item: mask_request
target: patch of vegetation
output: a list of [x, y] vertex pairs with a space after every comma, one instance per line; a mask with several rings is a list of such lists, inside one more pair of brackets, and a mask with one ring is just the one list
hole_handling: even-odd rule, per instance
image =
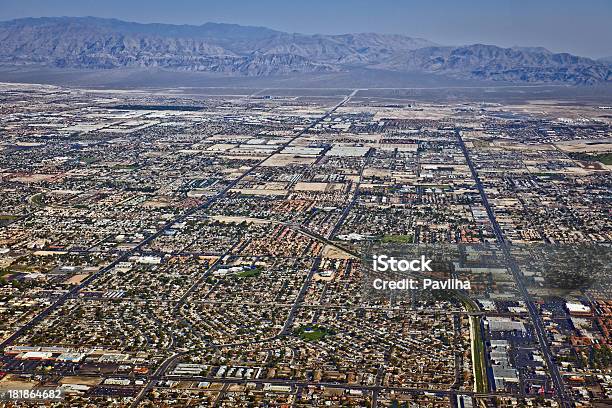
[[476, 317], [471, 317], [474, 334], [474, 363], [477, 367], [474, 371], [475, 377], [476, 388], [478, 392], [487, 392], [488, 389], [486, 371], [484, 341], [481, 334], [480, 319]]
[[612, 348], [604, 344], [598, 347], [593, 347], [589, 357], [589, 365], [594, 368], [608, 370], [612, 367]]
[[336, 334], [333, 331], [317, 325], [305, 325], [298, 328], [294, 330], [294, 334], [298, 336], [303, 340], [308, 342], [320, 340], [327, 336]]
[[573, 152], [568, 154], [572, 159], [577, 160], [588, 162], [593, 162], [595, 161], [600, 162], [606, 165], [612, 165], [612, 152], [596, 154], [590, 154], [582, 152]]
[[[474, 370], [476, 389], [479, 392], [487, 392], [488, 390], [487, 372], [486, 365], [484, 340], [481, 333], [480, 318], [476, 316], [470, 316], [471, 338], [474, 348], [473, 363], [474, 361]], [[473, 300], [457, 292], [461, 302], [468, 313], [478, 312], [479, 309]]]
[[262, 268], [260, 267], [255, 267], [257, 268], [242, 271], [236, 274], [237, 277], [244, 278], [256, 277], [260, 275]]
[[602, 154], [595, 156], [597, 160], [606, 165], [612, 165], [612, 153], [604, 153], [606, 154]]
[[34, 195], [33, 195], [30, 200], [31, 204], [37, 207], [45, 207], [44, 194], [42, 193], [38, 193]]

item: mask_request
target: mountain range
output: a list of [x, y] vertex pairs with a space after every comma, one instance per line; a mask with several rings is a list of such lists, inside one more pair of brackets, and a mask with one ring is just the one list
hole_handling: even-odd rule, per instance
[[608, 59], [595, 60], [566, 53], [553, 53], [541, 47], [522, 47], [504, 48], [492, 45], [476, 44], [460, 46], [443, 46], [424, 39], [398, 35], [369, 33], [334, 35], [310, 35], [282, 32], [266, 28], [214, 23], [199, 25], [144, 24], [91, 17], [53, 17], [49, 18], [29, 18], [0, 22], [0, 64], [12, 66], [34, 65], [61, 68], [108, 69], [133, 68], [158, 68], [170, 70], [219, 73], [232, 76], [266, 77], [283, 75], [349, 72], [353, 69], [369, 69], [403, 73], [421, 73], [442, 75], [455, 78], [513, 82], [591, 84], [612, 81], [612, 65]]

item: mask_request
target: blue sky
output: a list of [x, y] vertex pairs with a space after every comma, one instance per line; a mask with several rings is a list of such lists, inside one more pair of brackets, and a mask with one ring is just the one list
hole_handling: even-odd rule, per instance
[[161, 22], [179, 24], [201, 24], [209, 21], [264, 26], [284, 31], [307, 33], [332, 33], [365, 32], [396, 33], [426, 38], [439, 43], [453, 45], [479, 42], [504, 46], [544, 46], [552, 51], [573, 53], [591, 57], [612, 56], [612, 0], [431, 0], [427, 1], [391, 0], [304, 0], [300, 1], [280, 0], [165, 0], [0, 0], [0, 20], [34, 16], [90, 16], [108, 17], [141, 22]]

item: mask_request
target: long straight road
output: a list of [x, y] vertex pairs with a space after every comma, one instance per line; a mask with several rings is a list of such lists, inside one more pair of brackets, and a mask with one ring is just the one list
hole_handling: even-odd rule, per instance
[[[319, 123], [324, 120], [340, 107], [350, 100], [352, 96], [354, 96], [358, 90], [354, 90], [350, 95], [348, 95], [308, 126], [301, 130], [293, 137], [264, 159], [244, 173], [220, 193], [209, 200], [208, 207], [214, 201], [225, 195], [236, 184], [262, 165], [263, 162], [273, 155], [277, 153], [303, 135]], [[166, 359], [149, 379], [132, 403], [130, 407], [137, 407], [149, 390], [153, 388], [158, 380], [160, 379], [179, 357], [189, 353], [187, 350], [180, 353], [175, 353]], [[307, 289], [308, 285], [318, 266], [318, 261], [315, 261], [314, 265], [307, 278], [301, 291], [292, 307], [281, 334], [285, 333], [289, 329], [295, 315], [297, 308]], [[187, 295], [181, 298], [181, 304], [186, 301]], [[190, 288], [188, 293], [195, 288], [195, 283]], [[169, 225], [173, 225], [177, 220], [173, 220]], [[158, 235], [159, 236], [165, 230], [161, 230]]]
[[491, 224], [497, 241], [504, 255], [518, 289], [529, 310], [530, 317], [535, 329], [539, 344], [545, 359], [548, 370], [555, 388], [555, 392], [561, 406], [565, 408], [570, 408], [574, 406], [567, 396], [562, 378], [558, 368], [554, 361], [547, 339], [546, 333], [541, 320], [536, 306], [523, 281], [523, 275], [516, 261], [512, 255], [508, 244], [504, 237], [500, 226], [496, 219], [494, 211], [490, 205], [483, 185], [465, 144], [462, 138], [460, 130], [456, 128], [455, 132], [458, 142], [463, 153], [472, 175]]
[[[293, 137], [283, 144], [279, 145], [277, 149], [231, 182], [216, 194], [203, 203], [184, 212], [166, 223], [154, 233], [144, 239], [137, 245], [133, 248], [125, 252], [109, 264], [91, 275], [69, 291], [63, 294], [52, 304], [43, 310], [18, 329], [10, 336], [4, 339], [0, 344], [0, 349], [3, 349], [11, 344], [28, 330], [35, 326], [65, 303], [68, 299], [73, 298], [83, 289], [100, 276], [108, 272], [112, 269], [119, 263], [125, 261], [131, 256], [138, 252], [148, 244], [172, 228], [175, 223], [183, 221], [195, 213], [211, 206], [214, 202], [223, 197], [234, 187], [241, 181], [252, 173], [261, 166], [263, 162], [273, 155], [279, 152], [332, 114], [340, 107], [346, 103], [355, 95], [358, 90], [356, 88], [351, 94], [346, 96], [338, 103], [328, 110], [320, 117], [294, 135]], [[33, 215], [27, 213], [24, 218]]]

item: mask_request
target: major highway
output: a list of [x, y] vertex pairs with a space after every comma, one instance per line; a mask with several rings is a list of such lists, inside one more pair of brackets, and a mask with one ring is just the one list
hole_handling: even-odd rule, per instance
[[[352, 93], [346, 96], [339, 102], [308, 126], [301, 130], [285, 143], [281, 145], [270, 155], [244, 173], [206, 203], [202, 206], [198, 207], [195, 211], [191, 211], [189, 215], [196, 211], [209, 206], [216, 200], [223, 196], [243, 179], [261, 166], [263, 162], [273, 155], [279, 152], [284, 148], [303, 135], [319, 123], [324, 120], [340, 107], [346, 103], [355, 95], [358, 90], [354, 90]], [[180, 353], [176, 353], [167, 358], [158, 368], [134, 400], [131, 406], [136, 407], [148, 392], [180, 356], [190, 353], [188, 350]], [[282, 333], [288, 330], [297, 310], [297, 306], [301, 298], [305, 295], [308, 285], [318, 266], [318, 262], [315, 262], [306, 280], [283, 328]], [[161, 235], [166, 229], [161, 229], [155, 236]], [[195, 288], [197, 281], [190, 288], [188, 293]], [[170, 226], [179, 220], [174, 220], [167, 224]], [[181, 300], [181, 305], [186, 299], [185, 295]], [[180, 216], [182, 221], [187, 216]]]
[[493, 210], [489, 202], [483, 185], [458, 128], [455, 132], [459, 145], [463, 153], [479, 192], [483, 204], [485, 208], [497, 241], [503, 253], [517, 287], [528, 308], [530, 317], [535, 329], [539, 344], [541, 349], [553, 383], [556, 395], [562, 408], [570, 408], [574, 406], [568, 397], [565, 391], [564, 383], [558, 368], [554, 361], [548, 342], [545, 329], [539, 315], [537, 308], [524, 284], [523, 275], [519, 267], [511, 253], [509, 246], [497, 221]]

